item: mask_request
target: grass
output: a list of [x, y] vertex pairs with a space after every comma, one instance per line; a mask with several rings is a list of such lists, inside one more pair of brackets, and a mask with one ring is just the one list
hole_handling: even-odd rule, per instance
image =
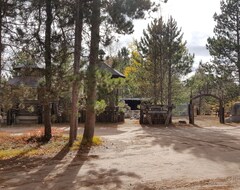
[[88, 146], [98, 146], [102, 144], [103, 142], [101, 138], [97, 136], [94, 136], [93, 138], [93, 142], [90, 144], [86, 142], [83, 142], [82, 139], [82, 135], [78, 135], [77, 139], [73, 144], [73, 145], [70, 150], [73, 150], [74, 151], [79, 149], [81, 145]]
[[[57, 128], [52, 128], [52, 136], [51, 140], [47, 143], [44, 142], [42, 136], [43, 138], [43, 129], [38, 129], [29, 131], [23, 134], [17, 135], [13, 135], [9, 133], [1, 132], [0, 135], [0, 160], [3, 160], [13, 158], [41, 156], [49, 156], [57, 153], [68, 144], [69, 139], [68, 135], [64, 134], [63, 131]], [[72, 147], [71, 146], [70, 151], [76, 151], [81, 147], [79, 146], [83, 144], [87, 146], [89, 145], [87, 144], [82, 142], [82, 136], [78, 135], [77, 139], [74, 143]], [[93, 142], [91, 145], [95, 146], [99, 146], [103, 143], [100, 137], [95, 137], [93, 138]]]

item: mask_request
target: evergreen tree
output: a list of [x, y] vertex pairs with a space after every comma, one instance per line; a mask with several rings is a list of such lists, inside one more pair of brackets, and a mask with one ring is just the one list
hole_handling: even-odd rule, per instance
[[74, 16], [73, 11], [74, 5], [72, 1], [60, 0], [43, 1], [27, 0], [18, 17], [18, 24], [15, 28], [16, 32], [10, 36], [12, 41], [16, 47], [17, 52], [23, 52], [30, 57], [34, 63], [39, 64], [45, 63], [45, 69], [44, 76], [45, 74], [44, 89], [43, 93], [40, 97], [41, 102], [44, 106], [44, 117], [45, 133], [44, 135], [47, 141], [51, 138], [51, 102], [57, 99], [62, 92], [57, 91], [62, 88], [63, 84], [60, 88], [60, 81], [66, 81], [64, 76], [66, 73], [65, 69], [67, 64], [69, 64], [69, 59], [72, 55], [73, 43], [72, 33], [74, 33], [73, 23], [74, 25]]
[[[49, 96], [52, 86], [52, 47], [51, 49], [52, 41], [51, 39], [52, 35], [52, 23], [53, 19], [52, 10], [52, 0], [47, 0], [45, 1], [46, 5], [46, 12], [45, 31], [45, 37], [44, 48], [45, 68], [45, 82], [46, 95]], [[46, 100], [44, 104], [44, 123], [45, 129], [44, 136], [47, 141], [51, 139], [52, 135], [51, 130], [51, 107], [49, 98], [44, 99]]]
[[[187, 80], [187, 86], [189, 86], [190, 90], [191, 91], [193, 95], [204, 94], [211, 94], [216, 96], [222, 99], [225, 103], [235, 99], [236, 100], [237, 100], [238, 94], [238, 90], [237, 85], [233, 78], [228, 75], [229, 74], [216, 75], [215, 70], [215, 65], [207, 63], [204, 63], [200, 62], [198, 67], [195, 73], [191, 78]], [[202, 97], [200, 97], [199, 100], [198, 105], [200, 113], [201, 113], [202, 109]]]
[[184, 75], [190, 72], [193, 61], [193, 56], [188, 53], [186, 46], [186, 42], [183, 41], [183, 35], [180, 29], [178, 29], [176, 22], [171, 16], [165, 24], [162, 18], [153, 21], [151, 25], [149, 25], [147, 30], [143, 32], [143, 36], [138, 44], [139, 49], [144, 59], [142, 64], [143, 68], [146, 72], [143, 83], [149, 82], [148, 88], [151, 87], [148, 91], [152, 92], [149, 97], [154, 97], [154, 104], [158, 103], [172, 105], [172, 80], [174, 76], [181, 77], [179, 76]]
[[3, 18], [3, 3], [4, 2], [0, 1], [0, 84], [1, 86], [2, 78], [2, 54], [3, 50], [2, 37], [2, 30], [3, 26], [2, 28]]
[[172, 113], [172, 92], [173, 76], [178, 76], [185, 75], [191, 72], [191, 68], [193, 63], [193, 55], [189, 54], [186, 46], [186, 42], [183, 41], [183, 34], [181, 33], [181, 29], [178, 29], [177, 24], [177, 22], [171, 17], [170, 16], [166, 25], [166, 56], [166, 60], [168, 69], [168, 73], [167, 78], [168, 78], [167, 87], [168, 91], [167, 96], [167, 101], [169, 108], [169, 115], [167, 121], [166, 119], [166, 124], [169, 124]]
[[70, 133], [69, 144], [72, 145], [77, 136], [78, 118], [78, 101], [79, 97], [80, 79], [80, 58], [82, 46], [82, 40], [83, 20], [83, 4], [82, 0], [76, 0], [75, 2], [76, 6], [75, 17], [75, 34], [74, 53], [74, 63], [73, 67], [74, 73], [73, 72], [74, 77], [74, 80], [72, 86], [72, 106], [71, 110], [72, 110], [71, 116], [70, 127]]
[[146, 66], [145, 67], [149, 73], [150, 74], [146, 77], [151, 81], [150, 83], [151, 87], [150, 92], [152, 92], [150, 96], [153, 97], [154, 104], [156, 104], [160, 101], [161, 104], [165, 103], [164, 102], [164, 90], [163, 92], [164, 87], [166, 68], [166, 62], [164, 59], [166, 58], [166, 54], [163, 50], [166, 46], [164, 45], [165, 41], [164, 40], [165, 28], [164, 23], [162, 18], [158, 19], [155, 19], [150, 26], [149, 24], [147, 30], [143, 30], [143, 36], [139, 44], [139, 49], [143, 57], [150, 62], [150, 64], [146, 62]]
[[4, 67], [3, 60], [3, 56], [4, 50], [5, 50], [9, 47], [13, 48], [13, 44], [11, 42], [11, 35], [15, 33], [18, 23], [15, 21], [17, 20], [16, 17], [18, 12], [21, 12], [23, 6], [25, 2], [24, 0], [18, 1], [5, 0], [1, 0], [0, 3], [0, 83], [1, 85], [2, 77], [2, 72]]
[[100, 35], [100, 27], [101, 23], [109, 23], [113, 28], [115, 32], [123, 34], [129, 34], [133, 32], [133, 19], [138, 19], [144, 17], [146, 11], [152, 8], [151, 6], [153, 5], [150, 0], [122, 0], [110, 1], [106, 0], [102, 1], [98, 0], [90, 1], [90, 22], [91, 34], [90, 51], [89, 64], [87, 78], [87, 99], [86, 120], [83, 138], [87, 141], [91, 142], [94, 134], [95, 120], [95, 113], [94, 109], [96, 101], [96, 65], [98, 61], [99, 44], [101, 40]]
[[222, 0], [220, 5], [221, 11], [219, 14], [215, 13], [213, 17], [217, 24], [214, 29], [215, 36], [208, 39], [207, 47], [213, 59], [212, 61], [215, 66], [215, 73], [218, 75], [225, 75], [227, 74], [237, 79], [238, 84], [240, 85], [240, 6], [238, 0]]
[[122, 47], [124, 48], [121, 48], [118, 52], [117, 56], [111, 58], [112, 60], [112, 67], [116, 69], [121, 72], [123, 72], [125, 68], [129, 65], [130, 58], [129, 57], [129, 51], [126, 47]]
[[[9, 55], [4, 56], [4, 52], [8, 50], [9, 51], [13, 46], [11, 38], [11, 35], [15, 33], [16, 31], [16, 26], [18, 25], [17, 18], [16, 20], [17, 13], [21, 12], [23, 6], [25, 1], [24, 0], [20, 1], [2, 0], [0, 2], [0, 91], [3, 90], [7, 90], [5, 89], [4, 88], [3, 72], [5, 65], [6, 67], [6, 61], [3, 61], [10, 57], [6, 57]], [[1, 113], [1, 106], [0, 104], [0, 115]]]
[[101, 0], [95, 0], [92, 2], [91, 9], [92, 12], [90, 24], [91, 22], [91, 36], [90, 49], [89, 64], [87, 74], [87, 96], [86, 115], [86, 119], [83, 137], [83, 140], [87, 142], [92, 142], [92, 139], [94, 135], [94, 129], [96, 118], [95, 112], [96, 94], [96, 65], [98, 61], [99, 47], [100, 37], [99, 32], [100, 34], [100, 27], [101, 21], [100, 16], [101, 4]]

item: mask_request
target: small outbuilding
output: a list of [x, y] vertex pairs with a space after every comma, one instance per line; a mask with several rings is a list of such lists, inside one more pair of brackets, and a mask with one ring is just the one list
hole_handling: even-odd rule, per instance
[[[103, 112], [96, 116], [96, 121], [99, 122], [107, 122], [112, 123], [123, 122], [124, 120], [124, 113], [120, 110], [118, 106], [119, 96], [119, 90], [116, 86], [110, 93], [108, 93], [101, 97], [99, 98], [106, 100], [107, 106]], [[112, 80], [119, 78], [125, 78], [125, 76], [120, 72], [110, 66], [102, 60], [97, 65], [99, 70], [110, 74]], [[86, 115], [86, 111], [83, 109], [84, 110], [80, 110], [80, 116], [79, 121], [81, 122], [85, 122]], [[98, 93], [98, 95], [99, 97], [101, 93]], [[103, 89], [104, 92], [107, 89]]]
[[234, 103], [231, 109], [231, 111], [229, 119], [226, 121], [235, 122], [240, 122], [240, 102], [235, 102], [237, 103]]
[[39, 101], [38, 91], [40, 81], [43, 79], [44, 68], [34, 64], [31, 65], [27, 64], [22, 64], [15, 66], [13, 69], [13, 77], [8, 80], [8, 84], [10, 85], [12, 89], [18, 89], [22, 86], [23, 88], [26, 87], [31, 89], [31, 98], [26, 99], [22, 100], [18, 99], [12, 100], [14, 103], [13, 107], [9, 110], [7, 110], [7, 124], [10, 125], [14, 123], [18, 124], [23, 123], [41, 123], [42, 121], [42, 109], [41, 105]]

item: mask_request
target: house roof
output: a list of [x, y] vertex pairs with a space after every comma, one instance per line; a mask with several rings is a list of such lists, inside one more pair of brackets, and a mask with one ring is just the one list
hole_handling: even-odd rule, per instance
[[42, 77], [30, 76], [22, 76], [24, 77], [17, 76], [19, 77], [15, 77], [11, 79], [10, 78], [8, 82], [10, 85], [17, 86], [22, 85], [30, 87], [37, 88], [39, 86], [39, 82]]
[[44, 69], [44, 68], [35, 64], [21, 64], [14, 66], [13, 69], [29, 68], [36, 69]]
[[112, 74], [112, 78], [125, 78], [125, 76], [120, 72], [115, 69], [114, 69], [107, 64], [102, 61], [98, 64], [98, 65], [100, 69], [104, 70], [111, 73]]
[[[39, 82], [42, 77], [36, 76], [16, 76], [12, 78], [7, 82], [11, 85], [16, 86], [22, 85], [30, 87], [36, 88], [39, 86]], [[125, 78], [125, 76], [120, 72], [112, 68], [107, 64], [102, 61], [98, 64], [98, 65], [100, 69], [104, 70], [111, 73], [112, 74], [112, 78]], [[19, 64], [21, 65], [17, 65], [14, 69], [29, 68], [44, 69], [36, 65], [31, 65]]]
[[126, 100], [137, 101], [141, 101], [150, 100], [146, 98], [123, 98], [120, 100], [124, 100], [125, 101]]

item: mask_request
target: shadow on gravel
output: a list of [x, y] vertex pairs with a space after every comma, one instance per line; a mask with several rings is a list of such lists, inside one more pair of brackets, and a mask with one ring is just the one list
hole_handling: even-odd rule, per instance
[[126, 188], [126, 184], [123, 184], [123, 181], [121, 180], [122, 176], [124, 178], [131, 178], [140, 179], [140, 176], [132, 172], [126, 172], [120, 171], [117, 169], [106, 169], [100, 168], [102, 169], [89, 170], [86, 175], [84, 175], [78, 178], [78, 187], [84, 187], [92, 189], [93, 187], [96, 189], [124, 189]]
[[89, 161], [89, 157], [88, 155], [91, 149], [91, 146], [81, 145], [83, 144], [81, 144], [79, 149], [75, 156], [72, 160], [62, 172], [57, 174], [55, 177], [48, 186], [49, 189], [73, 189], [77, 182], [76, 179], [78, 174], [83, 166], [88, 159]]
[[[140, 179], [140, 177], [134, 173], [128, 172], [123, 172], [113, 168], [109, 167], [110, 169], [103, 168], [99, 168], [96, 164], [91, 163], [91, 160], [100, 159], [98, 155], [90, 155], [89, 152], [92, 147], [88, 147], [82, 146], [76, 155], [71, 162], [62, 173], [59, 173], [55, 180], [51, 182], [54, 186], [49, 186], [50, 189], [83, 189], [81, 188], [90, 189], [107, 189], [109, 188], [118, 189], [122, 187], [123, 183], [120, 177], [123, 177], [130, 178], [128, 177]], [[91, 170], [83, 169], [83, 166], [89, 166], [86, 168], [91, 168]]]
[[[32, 183], [32, 188], [35, 189], [44, 189], [39, 186], [41, 185], [34, 186], [34, 183], [40, 183], [46, 187], [45, 183], [45, 179], [57, 166], [64, 158], [68, 153], [70, 149], [68, 144], [66, 144], [59, 153], [56, 154], [53, 158], [49, 159], [43, 159], [39, 160], [38, 158], [23, 158], [22, 160], [22, 164], [25, 164], [25, 167], [20, 171], [24, 171], [24, 178], [22, 175], [21, 179], [16, 178], [16, 182], [11, 183], [10, 186], [15, 190], [19, 190], [26, 189], [25, 184], [28, 188], [30, 183], [30, 186]], [[27, 173], [30, 170], [36, 170], [35, 172]], [[40, 168], [38, 170], [39, 165], [37, 164], [41, 164]], [[21, 163], [21, 160], [19, 160], [19, 163]]]
[[223, 129], [219, 128], [206, 128], [199, 126], [185, 127], [177, 126], [177, 127], [173, 125], [169, 127], [161, 126], [157, 126], [141, 125], [144, 133], [140, 138], [149, 137], [153, 139], [151, 142], [152, 145], [158, 145], [162, 147], [171, 147], [174, 151], [182, 153], [187, 151], [188, 153], [192, 154], [197, 157], [204, 158], [215, 161], [225, 161], [240, 164], [240, 128]]
[[228, 190], [239, 189], [239, 176], [235, 176], [237, 177], [218, 178], [212, 179], [194, 180], [196, 181], [190, 180], [191, 181], [183, 180], [164, 180], [156, 182], [142, 183], [138, 183], [133, 186], [132, 190], [157, 190], [161, 189], [168, 190], [190, 190], [188, 189], [195, 190], [222, 190]]

